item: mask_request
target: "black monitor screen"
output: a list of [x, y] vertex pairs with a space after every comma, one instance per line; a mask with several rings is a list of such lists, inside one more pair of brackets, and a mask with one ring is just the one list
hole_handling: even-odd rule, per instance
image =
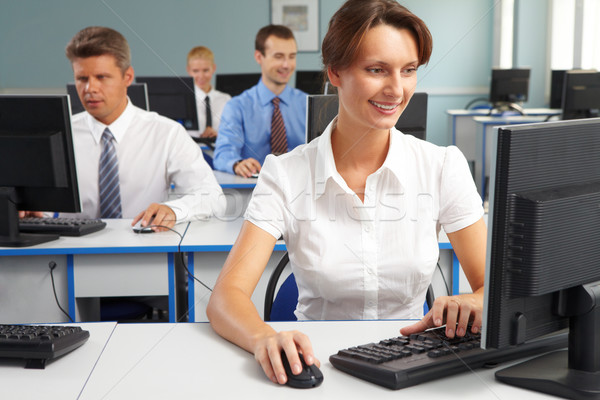
[[590, 118], [600, 116], [600, 72], [579, 70], [569, 71], [565, 74], [563, 92], [562, 115], [562, 119], [569, 119]]
[[323, 75], [322, 71], [318, 70], [312, 71], [296, 71], [296, 80], [295, 87], [300, 90], [308, 94], [320, 94], [324, 93], [324, 88]]
[[[307, 143], [321, 135], [327, 126], [338, 113], [339, 104], [337, 95], [331, 94], [329, 95], [309, 95], [307, 98], [307, 108], [306, 137]], [[410, 134], [422, 140], [426, 140], [427, 110], [428, 97], [427, 93], [421, 92], [419, 93], [414, 93], [408, 105], [399, 118], [395, 126], [399, 130], [406, 134]]]
[[240, 94], [258, 83], [261, 78], [261, 73], [242, 73], [238, 74], [216, 74], [216, 90], [226, 93], [232, 96], [236, 96]]
[[[595, 390], [596, 394], [600, 392], [600, 307], [600, 269], [598, 265], [600, 248], [600, 118], [499, 127], [497, 132], [495, 158], [492, 165], [483, 329], [486, 347], [505, 348], [569, 328], [568, 351], [559, 351], [496, 373], [497, 379], [508, 383], [571, 398], [592, 398], [573, 396], [579, 390]], [[541, 380], [533, 379], [536, 374]]]
[[70, 121], [68, 95], [38, 96], [0, 95], [0, 246], [26, 246], [57, 238], [53, 236], [45, 238], [41, 235], [20, 234], [18, 230], [18, 210], [77, 212], [81, 212]]
[[[127, 90], [127, 94], [133, 104], [138, 107], [148, 111], [148, 97], [146, 83], [132, 83]], [[75, 84], [71, 83], [66, 85], [67, 93], [70, 97], [72, 115], [85, 111], [85, 110], [78, 96]]]
[[549, 107], [553, 109], [560, 109], [562, 106], [562, 98], [564, 82], [564, 77], [567, 70], [552, 70], [551, 73], [550, 94], [550, 98]]
[[494, 105], [506, 103], [521, 103], [527, 101], [528, 96], [530, 69], [492, 69], [491, 85], [490, 90], [490, 102]]
[[198, 121], [194, 85], [192, 77], [180, 77], [176, 76], [164, 77], [137, 76], [135, 82], [142, 83], [146, 83], [147, 87], [149, 103], [149, 110], [170, 118], [180, 123], [188, 130], [198, 130]]

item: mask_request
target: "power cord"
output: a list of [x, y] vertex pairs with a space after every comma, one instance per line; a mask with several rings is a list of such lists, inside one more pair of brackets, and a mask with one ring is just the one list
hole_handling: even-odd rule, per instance
[[57, 265], [54, 261], [50, 261], [48, 267], [49, 265], [50, 272], [53, 291], [54, 296], [56, 303], [58, 307], [68, 318], [70, 322], [74, 322], [74, 321], [68, 313], [68, 312], [63, 309], [59, 302], [56, 291], [54, 279], [53, 272]]

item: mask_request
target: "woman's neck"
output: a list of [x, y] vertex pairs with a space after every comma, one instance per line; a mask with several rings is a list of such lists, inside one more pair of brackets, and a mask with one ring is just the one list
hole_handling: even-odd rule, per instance
[[369, 131], [359, 130], [342, 130], [343, 128], [338, 125], [334, 127], [331, 137], [333, 156], [335, 161], [336, 169], [351, 190], [357, 195], [361, 202], [364, 202], [365, 189], [367, 178], [381, 167], [386, 159], [389, 148], [390, 138], [390, 131], [374, 130]]
[[387, 156], [390, 140], [390, 130], [370, 130], [350, 129], [339, 123], [334, 127], [331, 137], [332, 149], [337, 168], [345, 170], [349, 168], [356, 171], [370, 171], [369, 174], [374, 172], [381, 167]]

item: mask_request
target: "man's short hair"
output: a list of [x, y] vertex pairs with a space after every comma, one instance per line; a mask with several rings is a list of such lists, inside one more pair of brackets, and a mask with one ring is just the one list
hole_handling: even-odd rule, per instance
[[104, 55], [112, 55], [115, 59], [117, 65], [123, 73], [131, 66], [131, 55], [129, 46], [127, 41], [123, 35], [115, 30], [107, 27], [92, 26], [83, 29], [74, 36], [67, 45], [65, 51], [67, 58], [72, 62], [79, 58], [85, 58]]
[[212, 51], [208, 48], [204, 46], [196, 46], [190, 50], [187, 56], [187, 60], [188, 62], [193, 59], [204, 59], [214, 63], [214, 55]]
[[264, 27], [259, 30], [256, 36], [255, 43], [255, 50], [259, 50], [261, 54], [265, 55], [265, 43], [269, 36], [274, 36], [283, 39], [295, 39], [292, 31], [288, 27], [281, 25], [275, 25], [271, 24]]

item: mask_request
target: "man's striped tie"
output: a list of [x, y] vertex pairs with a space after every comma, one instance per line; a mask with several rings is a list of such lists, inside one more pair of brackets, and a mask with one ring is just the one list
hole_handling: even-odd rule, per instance
[[282, 154], [287, 152], [287, 142], [285, 125], [280, 111], [279, 104], [280, 100], [277, 96], [272, 100], [274, 107], [272, 118], [271, 129], [271, 153], [278, 155]]
[[100, 202], [101, 218], [122, 218], [119, 180], [118, 161], [115, 147], [113, 142], [114, 138], [108, 127], [104, 131], [101, 139], [103, 148], [101, 153], [99, 167], [99, 186]]

